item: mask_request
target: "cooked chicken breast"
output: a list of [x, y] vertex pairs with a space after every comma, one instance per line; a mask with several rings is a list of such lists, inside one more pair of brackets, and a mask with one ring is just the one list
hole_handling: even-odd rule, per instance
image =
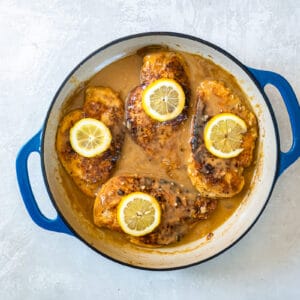
[[[187, 117], [187, 107], [189, 102], [190, 94], [189, 80], [185, 71], [186, 67], [182, 57], [178, 54], [171, 52], [160, 52], [145, 56], [143, 65], [141, 71], [141, 85], [132, 90], [129, 94], [126, 103], [126, 125], [134, 141], [146, 151], [149, 156], [155, 156], [163, 150], [165, 151], [164, 156], [169, 158], [167, 164], [170, 169], [177, 167], [176, 159], [172, 153], [174, 148], [171, 136], [177, 131], [179, 126]], [[164, 122], [160, 122], [153, 119], [146, 114], [142, 107], [142, 93], [148, 84], [155, 80], [161, 78], [167, 78], [176, 80], [183, 87], [186, 97], [186, 104], [181, 114], [174, 119]]]
[[[56, 139], [56, 148], [58, 157], [66, 171], [72, 178], [78, 187], [87, 195], [93, 197], [101, 185], [108, 180], [113, 168], [118, 160], [123, 142], [124, 136], [124, 125], [123, 127], [124, 113], [123, 102], [119, 99], [118, 95], [108, 88], [100, 87], [90, 87], [86, 89], [85, 97], [85, 101], [82, 109], [72, 111], [65, 116], [60, 122]], [[70, 130], [75, 123], [81, 119], [86, 117], [94, 118], [101, 121], [110, 129], [112, 136], [112, 141], [109, 149], [100, 155], [92, 158], [88, 158], [81, 156], [72, 149], [69, 138]]]
[[159, 79], [164, 78], [172, 79], [178, 82], [183, 88], [188, 99], [190, 95], [190, 85], [188, 77], [186, 73], [187, 65], [183, 58], [180, 54], [173, 52], [156, 52], [145, 56], [143, 60], [140, 77], [142, 85], [147, 85], [154, 81]]
[[181, 187], [177, 184], [163, 179], [156, 179], [149, 177], [127, 176], [112, 177], [107, 183], [105, 183], [99, 191], [95, 200], [94, 207], [94, 221], [97, 226], [104, 227], [117, 231], [122, 232], [117, 220], [117, 207], [122, 197], [133, 192], [140, 191], [149, 194], [157, 199], [161, 207], [162, 212], [160, 225], [151, 233], [141, 237], [130, 237], [131, 242], [150, 245], [166, 245], [180, 240], [191, 228], [197, 221], [206, 219], [209, 215], [216, 207], [216, 200], [204, 198]]
[[[253, 159], [253, 153], [257, 136], [257, 123], [255, 115], [245, 106], [239, 97], [235, 94], [221, 82], [210, 80], [205, 80], [200, 85], [197, 92], [198, 96], [195, 114], [192, 123], [192, 137], [190, 141], [191, 153], [188, 165], [188, 172], [192, 182], [201, 195], [212, 197], [232, 197], [241, 191], [244, 185], [244, 178], [243, 173], [244, 169], [250, 165]], [[244, 150], [239, 156], [229, 159], [224, 159], [216, 157], [207, 150], [204, 144], [203, 133], [206, 122], [214, 115], [226, 112], [235, 114], [246, 122], [247, 126], [247, 131], [243, 137], [243, 141], [241, 146]]]
[[132, 90], [129, 95], [126, 104], [126, 125], [130, 132], [131, 136], [137, 144], [141, 146], [149, 155], [154, 156], [165, 147], [168, 147], [168, 142], [171, 143], [170, 138], [176, 130], [181, 122], [187, 118], [186, 114], [181, 114], [176, 118], [172, 120], [165, 122], [160, 122], [154, 120], [145, 113], [142, 107], [142, 93], [144, 88], [143, 86], [139, 86]]

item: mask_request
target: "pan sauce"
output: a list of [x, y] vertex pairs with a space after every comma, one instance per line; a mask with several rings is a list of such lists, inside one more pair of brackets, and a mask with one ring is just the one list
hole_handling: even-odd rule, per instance
[[[209, 79], [220, 80], [224, 81], [229, 88], [244, 101], [247, 106], [251, 109], [244, 94], [233, 76], [220, 67], [215, 64], [210, 60], [197, 55], [180, 52], [184, 58], [188, 65], [188, 72], [191, 88], [191, 100], [188, 115], [188, 120], [183, 123], [177, 133], [177, 147], [176, 151], [181, 160], [180, 169], [167, 173], [161, 166], [161, 160], [166, 158], [162, 152], [157, 159], [150, 159], [139, 146], [134, 143], [128, 133], [126, 134], [121, 156], [114, 171], [111, 176], [130, 174], [144, 175], [172, 180], [182, 184], [192, 191], [197, 192], [191, 183], [186, 170], [186, 164], [189, 154], [190, 126], [196, 100], [195, 92], [198, 85], [202, 80]], [[143, 56], [148, 52], [158, 50], [155, 48], [146, 48], [141, 50], [134, 54], [117, 61], [109, 65], [94, 75], [91, 79], [86, 82], [81, 84], [70, 98], [66, 102], [62, 110], [62, 117], [75, 108], [80, 108], [84, 101], [84, 92], [87, 86], [102, 86], [109, 87], [119, 93], [121, 99], [124, 101], [131, 90], [139, 84], [140, 69], [142, 65]], [[177, 245], [198, 239], [204, 236], [211, 239], [213, 231], [228, 219], [242, 202], [250, 186], [255, 164], [255, 155], [254, 161], [251, 167], [244, 171], [245, 179], [245, 185], [241, 193], [231, 198], [225, 199], [219, 199], [217, 208], [207, 220], [201, 221], [195, 226], [193, 230], [182, 239]], [[78, 210], [79, 214], [93, 223], [93, 199], [86, 196], [76, 187], [65, 171], [61, 167], [64, 188], [68, 194], [70, 199], [74, 199], [72, 205]], [[121, 241], [125, 241], [122, 234], [110, 231], [106, 229], [97, 229], [95, 226], [95, 230], [101, 230], [108, 239], [113, 238]]]

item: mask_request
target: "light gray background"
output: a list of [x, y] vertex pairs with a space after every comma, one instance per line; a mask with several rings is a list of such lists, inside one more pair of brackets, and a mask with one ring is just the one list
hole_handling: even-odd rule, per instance
[[[230, 250], [211, 261], [188, 269], [168, 272], [154, 272], [132, 269], [110, 261], [94, 252], [78, 240], [63, 234], [48, 232], [34, 225], [24, 208], [17, 186], [15, 172], [15, 160], [18, 150], [41, 127], [51, 100], [62, 81], [72, 68], [92, 51], [106, 43], [125, 35], [148, 31], [176, 31], [191, 34], [215, 43], [230, 52], [248, 66], [272, 70], [286, 76], [300, 98], [300, 0], [210, 1], [165, 1], [161, 0], [141, 1], [35, 1], [11, 1], [0, 0], [0, 178], [0, 299], [88, 299], [92, 298], [105, 299], [282, 299], [300, 299], [300, 160], [285, 172], [278, 181], [265, 212], [249, 234]], [[38, 156], [34, 155], [30, 160], [30, 171], [37, 198], [41, 200], [42, 209], [50, 216], [55, 215], [45, 191], [41, 176]], [[268, 91], [279, 122], [283, 148], [288, 149], [291, 138], [287, 116], [277, 91], [270, 87]]]

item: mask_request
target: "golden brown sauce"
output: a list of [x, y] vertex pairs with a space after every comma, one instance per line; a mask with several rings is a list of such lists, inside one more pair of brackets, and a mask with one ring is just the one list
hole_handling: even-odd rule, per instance
[[[176, 134], [177, 148], [177, 152], [180, 159], [180, 168], [169, 173], [161, 166], [161, 160], [164, 159], [163, 153], [154, 159], [150, 159], [143, 150], [133, 141], [128, 133], [126, 134], [121, 156], [114, 171], [111, 176], [126, 174], [131, 174], [145, 175], [173, 180], [183, 185], [197, 194], [196, 190], [192, 185], [187, 173], [186, 165], [189, 154], [189, 145], [191, 121], [196, 102], [195, 90], [201, 81], [207, 79], [220, 80], [224, 81], [229, 88], [244, 101], [251, 111], [251, 108], [246, 97], [233, 76], [210, 60], [197, 55], [181, 52], [189, 67], [188, 73], [192, 90], [188, 121], [184, 122]], [[62, 116], [75, 108], [81, 107], [84, 101], [84, 92], [86, 87], [93, 86], [102, 86], [109, 87], [118, 93], [124, 102], [129, 92], [140, 83], [139, 76], [143, 57], [149, 49], [149, 47], [113, 63], [101, 70], [85, 83], [81, 84], [75, 92], [66, 102], [62, 111]], [[245, 170], [245, 185], [241, 193], [231, 198], [225, 199], [219, 199], [217, 208], [207, 220], [201, 221], [195, 226], [193, 230], [182, 239], [177, 245], [198, 239], [206, 235], [209, 240], [212, 236], [211, 233], [231, 216], [241, 203], [250, 187], [251, 179], [253, 174], [255, 162], [251, 167]], [[70, 179], [64, 170], [61, 169], [64, 187], [69, 196], [76, 194], [76, 197], [69, 197], [74, 200], [73, 206], [83, 217], [93, 222], [93, 199], [81, 193], [75, 185]], [[123, 238], [121, 234], [113, 232], [103, 228], [103, 232], [109, 232], [110, 237], [122, 241]]]

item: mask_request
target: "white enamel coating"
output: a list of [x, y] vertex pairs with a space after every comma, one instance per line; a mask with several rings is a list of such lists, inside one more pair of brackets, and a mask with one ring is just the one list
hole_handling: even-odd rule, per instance
[[[51, 193], [61, 213], [78, 235], [89, 244], [102, 253], [116, 260], [135, 266], [156, 269], [176, 268], [196, 263], [212, 257], [230, 246], [244, 234], [253, 224], [263, 208], [268, 198], [275, 177], [277, 162], [277, 144], [274, 126], [270, 113], [263, 97], [256, 85], [245, 71], [229, 57], [208, 45], [182, 36], [175, 36], [167, 35], [136, 36], [116, 43], [93, 55], [76, 70], [63, 86], [56, 98], [49, 115], [48, 121], [45, 125], [44, 146], [44, 162], [46, 175]], [[241, 205], [228, 221], [216, 230], [212, 239], [208, 241], [204, 238], [183, 246], [155, 249], [145, 249], [129, 244], [121, 247], [112, 240], [107, 240], [101, 230], [95, 229], [94, 225], [89, 221], [73, 206], [61, 183], [62, 180], [58, 171], [58, 161], [55, 149], [55, 135], [63, 102], [78, 85], [78, 83], [86, 80], [107, 65], [120, 58], [132, 53], [138, 49], [151, 44], [165, 45], [173, 49], [199, 54], [212, 60], [234, 75], [248, 97], [258, 118], [259, 124], [259, 148], [258, 167], [254, 177], [252, 187]]]

